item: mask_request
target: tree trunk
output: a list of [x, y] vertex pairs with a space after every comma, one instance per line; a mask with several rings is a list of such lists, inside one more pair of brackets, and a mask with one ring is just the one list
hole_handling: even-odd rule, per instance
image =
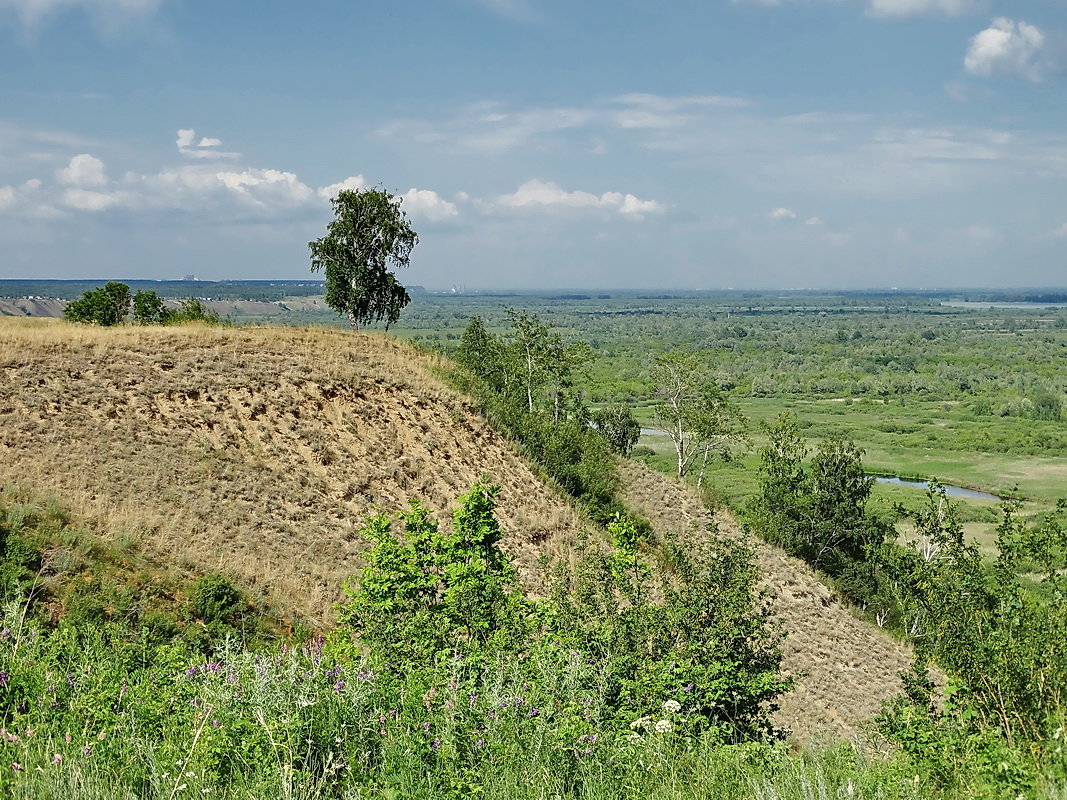
[[353, 309], [349, 309], [347, 313], [348, 319], [350, 326], [351, 330], [358, 331], [359, 327], [355, 312]]

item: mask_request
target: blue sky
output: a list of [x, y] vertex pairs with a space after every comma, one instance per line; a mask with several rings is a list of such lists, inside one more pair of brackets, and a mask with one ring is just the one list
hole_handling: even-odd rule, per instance
[[0, 0], [0, 278], [302, 278], [309, 275], [306, 242], [323, 234], [337, 187], [382, 186], [400, 196], [422, 239], [402, 280], [431, 287], [828, 288], [1067, 285], [1067, 0], [410, 0], [406, 2], [208, 3], [191, 0]]

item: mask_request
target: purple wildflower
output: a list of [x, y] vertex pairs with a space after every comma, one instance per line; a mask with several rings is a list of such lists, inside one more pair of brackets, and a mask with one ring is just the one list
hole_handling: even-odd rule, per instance
[[432, 743], [431, 746], [432, 750], [436, 751], [440, 748], [441, 742], [439, 739], [435, 739]]
[[531, 718], [539, 716], [540, 712], [538, 708], [535, 707], [530, 709], [528, 716]]
[[9, 673], [5, 670], [0, 670], [0, 687], [6, 688], [8, 684], [9, 678]]
[[344, 680], [338, 680], [334, 685], [334, 691], [339, 694], [342, 693], [346, 685]]

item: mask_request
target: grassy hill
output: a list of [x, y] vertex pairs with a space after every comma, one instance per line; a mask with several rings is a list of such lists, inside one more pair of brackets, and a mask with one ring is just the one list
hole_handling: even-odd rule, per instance
[[[437, 375], [442, 363], [408, 345], [380, 335], [283, 328], [95, 328], [45, 320], [2, 320], [0, 332], [0, 481], [50, 493], [82, 519], [160, 560], [195, 574], [219, 570], [269, 606], [317, 628], [329, 626], [342, 582], [357, 570], [365, 543], [359, 529], [369, 514], [397, 511], [415, 496], [434, 509], [446, 508], [483, 474], [502, 485], [500, 514], [506, 540], [528, 591], [540, 588], [539, 557], [565, 555], [584, 524], [564, 499], [544, 483], [461, 395], [445, 386]], [[777, 721], [805, 740], [825, 734], [859, 738], [864, 720], [899, 689], [898, 673], [908, 665], [908, 649], [845, 610], [805, 564], [762, 545], [756, 553], [776, 612], [787, 628], [784, 669], [801, 680], [785, 699]], [[660, 530], [689, 535], [705, 531], [713, 519], [697, 498], [672, 480], [628, 462], [621, 472], [627, 502]], [[716, 524], [730, 536], [737, 532], [732, 519], [720, 514]]]
[[446, 387], [434, 372], [439, 363], [410, 346], [379, 335], [282, 328], [92, 328], [52, 320], [0, 320], [0, 481], [52, 494], [76, 515], [156, 556], [198, 572], [221, 571], [255, 594], [317, 627], [329, 625], [342, 582], [356, 571], [364, 543], [359, 532], [365, 518], [379, 510], [395, 512], [417, 496], [433, 508], [446, 508], [484, 474], [501, 485], [501, 524], [527, 587], [538, 587], [537, 558], [563, 552], [582, 524], [564, 498], [544, 485], [462, 396]]

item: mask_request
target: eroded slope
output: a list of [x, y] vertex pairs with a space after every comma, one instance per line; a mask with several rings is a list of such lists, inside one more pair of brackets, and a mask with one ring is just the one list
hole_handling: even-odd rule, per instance
[[276, 328], [228, 329], [193, 327], [99, 329], [56, 322], [0, 320], [0, 483], [15, 482], [50, 491], [111, 530], [132, 536], [161, 555], [201, 570], [221, 569], [246, 585], [263, 587], [268, 598], [307, 617], [314, 624], [327, 624], [342, 581], [358, 569], [363, 520], [378, 509], [394, 512], [419, 497], [431, 508], [447, 508], [483, 474], [502, 486], [499, 519], [527, 586], [536, 585], [538, 555], [563, 550], [581, 525], [566, 501], [545, 486], [484, 420], [433, 375], [433, 359], [400, 342], [378, 335]]
[[[758, 539], [752, 542], [762, 574], [761, 586], [770, 593], [773, 612], [781, 619], [787, 635], [783, 645], [783, 671], [798, 678], [795, 688], [783, 698], [775, 721], [801, 741], [810, 742], [822, 736], [863, 740], [867, 722], [879, 711], [882, 702], [901, 692], [899, 674], [910, 666], [911, 652], [905, 645], [856, 616], [841, 604], [807, 564]], [[673, 532], [680, 537], [705, 536], [711, 524], [723, 535], [740, 536], [736, 520], [727, 512], [710, 513], [695, 493], [677, 481], [629, 460], [620, 465], [627, 504], [649, 519], [659, 532]]]

